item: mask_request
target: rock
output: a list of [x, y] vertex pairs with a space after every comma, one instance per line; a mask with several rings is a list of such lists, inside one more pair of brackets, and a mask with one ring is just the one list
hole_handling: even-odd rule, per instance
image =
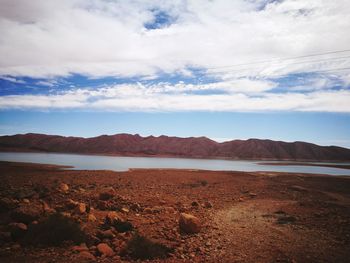
[[200, 204], [196, 201], [193, 201], [191, 204], [191, 206], [196, 207], [200, 206], [198, 205]]
[[189, 234], [196, 233], [200, 232], [201, 228], [201, 224], [199, 219], [196, 217], [190, 214], [185, 213], [181, 213], [180, 215], [179, 224], [180, 230], [184, 232]]
[[88, 214], [88, 220], [89, 222], [93, 222], [97, 221], [96, 217], [92, 214]]
[[112, 211], [108, 213], [105, 218], [105, 222], [110, 225], [112, 225], [117, 221], [124, 221], [124, 220], [117, 212], [113, 211]]
[[211, 202], [207, 201], [204, 203], [204, 207], [207, 208], [212, 208], [213, 206]]
[[99, 200], [97, 204], [97, 208], [104, 211], [104, 210], [108, 210], [110, 207], [109, 203], [107, 201]]
[[127, 208], [122, 208], [121, 211], [125, 213], [129, 213], [129, 209]]
[[17, 207], [18, 206], [18, 202], [12, 199], [10, 199], [6, 197], [0, 199], [0, 213], [2, 212], [6, 212], [11, 210]]
[[148, 214], [151, 214], [152, 213], [152, 209], [148, 207], [144, 209], [144, 212]]
[[72, 251], [76, 252], [89, 251], [89, 250], [85, 243], [82, 244], [78, 246], [74, 246], [72, 247]]
[[66, 192], [65, 193], [69, 191], [69, 186], [67, 184], [63, 183], [62, 182], [59, 186], [59, 190], [62, 192]]
[[277, 224], [283, 225], [286, 224], [291, 224], [295, 223], [296, 219], [294, 216], [286, 215], [282, 215], [284, 216], [280, 216], [277, 220]]
[[100, 191], [99, 198], [100, 200], [104, 200], [104, 201], [108, 200], [112, 198], [116, 195], [116, 193], [114, 189], [115, 188], [109, 187], [104, 189], [103, 189], [101, 193]]
[[75, 209], [79, 204], [80, 203], [71, 199], [68, 199], [66, 202], [65, 207], [68, 209]]
[[76, 209], [76, 212], [80, 214], [84, 214], [86, 211], [86, 207], [85, 203], [79, 203]]
[[18, 222], [22, 222], [27, 224], [33, 221], [38, 219], [41, 215], [43, 211], [42, 206], [37, 204], [28, 204], [21, 206], [13, 210], [11, 214], [11, 218]]
[[26, 225], [22, 223], [10, 223], [9, 226], [12, 238], [14, 239], [12, 240], [16, 240], [24, 236], [27, 230], [27, 225]]
[[252, 199], [253, 198], [257, 196], [257, 194], [252, 192], [250, 192], [249, 195]]
[[133, 211], [137, 211], [136, 212], [141, 210], [142, 209], [140, 205], [141, 204], [135, 203], [130, 206], [130, 207]]
[[83, 251], [79, 253], [79, 258], [83, 259], [81, 260], [86, 260], [95, 261], [96, 259], [94, 255], [87, 251]]
[[100, 231], [97, 232], [97, 236], [101, 239], [111, 239], [115, 237], [114, 232], [113, 234], [112, 230], [108, 229], [110, 230]]
[[61, 212], [60, 214], [65, 217], [70, 218], [72, 217], [71, 213], [67, 212]]
[[133, 228], [132, 224], [129, 222], [125, 220], [116, 212], [113, 211], [108, 213], [105, 219], [105, 223], [108, 225], [113, 226], [118, 232], [123, 233], [129, 231], [131, 231]]
[[45, 201], [42, 201], [42, 204], [44, 213], [51, 214], [49, 213], [54, 213], [56, 212], [55, 209], [51, 208]]
[[123, 240], [118, 239], [113, 242], [114, 250], [115, 252], [116, 250], [117, 254], [124, 254], [127, 250], [127, 243]]
[[109, 257], [107, 256], [112, 256], [114, 255], [114, 251], [112, 249], [108, 244], [104, 243], [101, 243], [97, 245], [97, 249], [100, 254]]
[[22, 201], [23, 203], [28, 204], [30, 203], [30, 200], [26, 198], [25, 197]]

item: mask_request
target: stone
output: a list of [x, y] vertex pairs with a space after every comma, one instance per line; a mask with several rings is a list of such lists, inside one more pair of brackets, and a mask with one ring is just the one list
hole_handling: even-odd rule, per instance
[[124, 208], [124, 206], [121, 210], [121, 212], [125, 213], [129, 213], [129, 209], [128, 208]]
[[110, 207], [109, 203], [107, 201], [99, 200], [97, 204], [97, 208], [101, 210], [108, 210]]
[[108, 200], [112, 198], [116, 195], [116, 193], [113, 187], [109, 187], [104, 189], [100, 192], [99, 197], [100, 200], [104, 200], [104, 201]]
[[114, 251], [112, 249], [108, 244], [104, 243], [101, 243], [97, 245], [97, 249], [100, 254], [108, 257], [114, 255]]
[[97, 232], [97, 236], [101, 239], [111, 239], [115, 237], [114, 232], [113, 234], [112, 230], [108, 229], [110, 230], [100, 231]]
[[113, 211], [110, 212], [109, 211], [105, 218], [105, 222], [110, 225], [112, 225], [116, 223], [116, 221], [119, 221], [124, 222], [124, 220], [117, 212]]
[[130, 208], [134, 211], [140, 211], [142, 209], [140, 204], [136, 203], [133, 203]]
[[72, 251], [77, 252], [87, 251], [89, 250], [85, 243], [82, 244], [78, 246], [74, 246], [72, 247]]
[[252, 199], [253, 198], [257, 196], [257, 194], [252, 192], [250, 192], [249, 195]]
[[85, 203], [79, 203], [76, 209], [76, 212], [80, 214], [84, 214], [86, 211], [86, 207]]
[[91, 222], [96, 222], [97, 221], [96, 217], [92, 214], [90, 214], [92, 213], [88, 214], [88, 221]]
[[63, 183], [62, 182], [59, 186], [59, 190], [62, 192], [66, 192], [65, 193], [69, 191], [69, 186], [67, 184]]
[[191, 204], [191, 206], [196, 207], [200, 206], [198, 205], [200, 204], [196, 201], [193, 201]]
[[201, 224], [200, 220], [196, 217], [190, 214], [185, 213], [181, 213], [180, 215], [179, 222], [179, 226], [181, 231], [188, 234], [199, 233], [201, 229]]
[[75, 209], [79, 204], [80, 203], [71, 199], [68, 199], [66, 202], [65, 207], [68, 209]]
[[83, 251], [79, 253], [79, 258], [83, 259], [81, 260], [85, 260], [94, 261], [94, 263], [96, 259], [94, 255], [87, 251]]
[[204, 207], [207, 208], [212, 208], [213, 206], [211, 202], [207, 201], [204, 203]]
[[25, 197], [22, 201], [23, 203], [28, 204], [30, 203], [30, 200], [26, 198]]
[[56, 212], [55, 209], [51, 208], [45, 201], [42, 201], [42, 206], [44, 213], [51, 214], [49, 213], [54, 213]]

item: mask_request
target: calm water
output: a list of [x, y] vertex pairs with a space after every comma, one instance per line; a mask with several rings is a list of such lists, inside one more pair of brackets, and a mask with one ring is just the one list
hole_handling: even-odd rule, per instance
[[96, 156], [90, 155], [42, 153], [4, 153], [0, 152], [0, 161], [11, 161], [52, 164], [73, 166], [73, 169], [100, 170], [126, 171], [130, 168], [167, 168], [190, 169], [241, 171], [249, 171], [247, 172], [258, 171], [290, 172], [303, 173], [327, 174], [334, 175], [350, 175], [350, 170], [348, 169], [308, 166], [258, 165], [259, 161], [218, 160], [189, 159], [179, 158], [133, 157]]

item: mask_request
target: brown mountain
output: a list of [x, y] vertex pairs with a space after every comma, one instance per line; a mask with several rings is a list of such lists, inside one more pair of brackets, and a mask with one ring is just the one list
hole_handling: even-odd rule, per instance
[[333, 146], [319, 146], [314, 144], [303, 142], [296, 142], [290, 143], [278, 141], [253, 139], [245, 140], [235, 140], [222, 143], [216, 142], [205, 137], [193, 137], [185, 138], [162, 136], [156, 137], [152, 136], [146, 137], [142, 137], [138, 135], [122, 134], [113, 135], [109, 136], [105, 135], [91, 138], [71, 137], [66, 137], [53, 135], [35, 134], [30, 134], [7, 136], [0, 136], [0, 151], [30, 151], [49, 152], [72, 153], [95, 154], [134, 156], [167, 156], [182, 157], [236, 159], [263, 159], [286, 160], [350, 161], [350, 149]]

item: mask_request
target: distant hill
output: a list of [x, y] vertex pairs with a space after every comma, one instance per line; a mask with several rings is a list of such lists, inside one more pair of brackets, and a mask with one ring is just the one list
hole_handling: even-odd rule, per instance
[[0, 151], [24, 151], [47, 152], [72, 153], [112, 155], [131, 156], [157, 156], [180, 157], [207, 158], [230, 159], [254, 159], [277, 160], [302, 160], [325, 161], [350, 161], [350, 149], [333, 146], [319, 146], [314, 144], [303, 142], [291, 142], [293, 143], [278, 141], [253, 139], [245, 140], [236, 140], [220, 143], [216, 142], [205, 137], [194, 137], [184, 138], [163, 136], [155, 137], [154, 136], [144, 137], [137, 135], [126, 134], [106, 135], [91, 138], [71, 137], [28, 133], [30, 134], [7, 136], [0, 136]]

